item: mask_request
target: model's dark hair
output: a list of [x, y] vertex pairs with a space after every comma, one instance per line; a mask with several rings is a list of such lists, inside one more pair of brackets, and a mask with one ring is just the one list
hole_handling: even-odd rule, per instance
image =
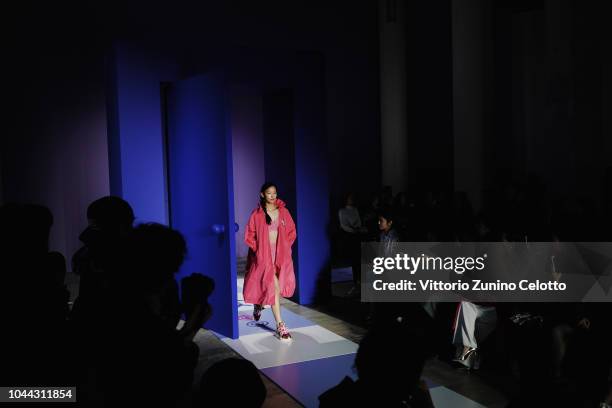
[[[260, 190], [260, 205], [262, 208], [264, 212], [266, 220], [266, 222], [269, 226], [271, 223], [271, 217], [268, 215], [266, 207], [265, 192], [268, 188], [273, 187], [277, 190], [278, 190], [277, 186], [273, 183], [269, 182], [265, 182], [262, 186]], [[261, 194], [265, 194], [262, 198]]]

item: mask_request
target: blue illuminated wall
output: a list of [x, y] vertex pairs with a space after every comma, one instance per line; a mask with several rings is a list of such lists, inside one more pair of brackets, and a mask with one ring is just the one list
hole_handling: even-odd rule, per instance
[[330, 241], [328, 232], [330, 221], [329, 217], [328, 198], [330, 194], [325, 109], [324, 61], [322, 55], [315, 53], [301, 53], [297, 55], [295, 67], [294, 118], [294, 133], [296, 196], [298, 214], [297, 221], [302, 239], [298, 241], [299, 264], [298, 285], [299, 289], [298, 300], [300, 304], [309, 304], [329, 297], [330, 283]]
[[[329, 283], [329, 191], [325, 110], [324, 60], [322, 54], [228, 49], [221, 52], [206, 54], [205, 62], [180, 60], [165, 54], [126, 44], [114, 46], [108, 62], [110, 75], [108, 113], [111, 192], [128, 200], [134, 208], [138, 221], [154, 221], [168, 224], [168, 213], [165, 152], [162, 124], [160, 83], [178, 80], [183, 72], [192, 75], [208, 70], [224, 72], [229, 84], [249, 84], [235, 95], [239, 99], [247, 87], [251, 100], [260, 99], [262, 106], [243, 110], [238, 115], [243, 121], [232, 119], [232, 131], [244, 133], [232, 137], [235, 146], [234, 159], [239, 156], [251, 160], [234, 163], [234, 186], [239, 186], [236, 193], [236, 216], [241, 228], [237, 235], [238, 253], [246, 248], [241, 244], [245, 221], [256, 202], [258, 188], [268, 177], [279, 184], [280, 196], [287, 202], [299, 229], [294, 254], [298, 286], [295, 299], [302, 304], [314, 303], [320, 295], [325, 296]], [[277, 98], [275, 108], [268, 111], [268, 135], [266, 131], [264, 106], [271, 96]], [[272, 145], [262, 146], [263, 141], [271, 138], [277, 141]]]
[[109, 136], [110, 180], [111, 194], [123, 197], [132, 205], [138, 222], [157, 222], [168, 225], [167, 190], [165, 172], [164, 149], [161, 114], [161, 100], [160, 83], [177, 79], [178, 67], [173, 63], [171, 58], [164, 58], [142, 47], [127, 43], [115, 44], [109, 54], [108, 64], [109, 76], [108, 120]]

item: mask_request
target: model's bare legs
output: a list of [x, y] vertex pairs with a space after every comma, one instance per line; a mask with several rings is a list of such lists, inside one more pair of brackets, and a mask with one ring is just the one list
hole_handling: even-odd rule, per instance
[[272, 310], [277, 324], [277, 328], [276, 332], [280, 340], [291, 340], [292, 336], [288, 331], [285, 324], [282, 320], [280, 312], [280, 287], [276, 273], [274, 277], [275, 291], [275, 302], [272, 306]]
[[274, 275], [275, 295], [275, 302], [272, 306], [272, 311], [277, 324], [282, 321], [280, 309], [280, 289], [278, 279], [276, 274]]

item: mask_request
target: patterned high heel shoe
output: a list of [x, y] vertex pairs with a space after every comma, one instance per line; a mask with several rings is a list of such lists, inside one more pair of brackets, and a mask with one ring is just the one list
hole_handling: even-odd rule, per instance
[[280, 340], [291, 340], [292, 336], [291, 335], [286, 327], [285, 323], [281, 321], [281, 322], [278, 323], [276, 332], [277, 336]]
[[255, 304], [254, 306], [253, 313], [253, 317], [255, 321], [259, 321], [260, 320], [263, 308], [264, 307], [258, 304]]

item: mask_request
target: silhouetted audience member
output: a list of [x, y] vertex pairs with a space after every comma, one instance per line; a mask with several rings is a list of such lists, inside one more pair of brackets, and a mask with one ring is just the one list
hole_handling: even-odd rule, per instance
[[433, 407], [429, 392], [424, 382], [420, 380], [421, 374], [428, 354], [425, 339], [397, 323], [388, 323], [387, 325], [373, 328], [361, 341], [355, 360], [355, 366], [358, 378], [357, 382], [347, 376], [336, 386], [330, 389], [319, 396], [320, 408], [335, 407], [407, 407], [414, 408]]
[[96, 200], [90, 204], [87, 210], [88, 225], [79, 237], [84, 246], [79, 249], [72, 257], [72, 271], [79, 276], [79, 292], [71, 311], [71, 319], [83, 329], [89, 325], [96, 325], [96, 318], [106, 312], [101, 309], [110, 293], [114, 271], [118, 270], [122, 264], [121, 253], [125, 238], [131, 230], [135, 218], [131, 206], [123, 199], [113, 196], [107, 196]]
[[179, 330], [169, 324], [167, 306], [164, 301], [170, 282], [181, 265], [186, 253], [186, 245], [181, 233], [159, 224], [144, 224], [133, 229], [127, 236], [122, 254], [123, 266], [112, 273], [118, 276], [110, 282], [118, 282], [120, 275], [122, 284], [111, 285], [111, 296], [106, 298], [105, 313], [98, 321], [98, 329], [92, 350], [84, 350], [88, 358], [93, 359], [95, 384], [94, 389], [88, 389], [90, 399], [103, 401], [108, 407], [120, 404], [146, 406], [150, 405], [171, 407], [183, 402], [188, 398], [193, 380], [193, 371], [198, 361], [199, 349], [192, 340], [199, 329], [210, 317], [211, 309], [206, 296], [202, 294], [201, 300], [195, 305], [183, 327]]
[[[0, 207], [0, 268], [2, 281], [0, 285], [0, 304], [2, 328], [2, 348], [0, 376], [0, 384], [37, 385], [60, 385], [69, 383], [69, 359], [66, 338], [67, 291], [63, 281], [65, 270], [65, 262], [63, 256], [57, 252], [49, 253], [49, 235], [53, 220], [51, 212], [45, 207], [36, 205], [11, 203]], [[44, 352], [40, 353], [41, 341], [44, 346]]]
[[70, 297], [70, 293], [66, 284], [65, 285], [66, 273], [66, 260], [62, 254], [56, 251], [52, 251], [47, 254], [47, 259], [46, 263], [49, 269], [49, 288], [53, 288], [55, 300], [47, 306], [56, 308], [52, 315], [57, 316], [58, 321], [61, 325], [65, 325], [70, 311], [69, 305]]
[[366, 206], [362, 209], [361, 213], [363, 214], [362, 223], [366, 230], [366, 241], [375, 241], [378, 235], [378, 215], [381, 207], [381, 203], [380, 194], [376, 193], [371, 193], [369, 199]]
[[397, 244], [400, 240], [400, 236], [395, 226], [395, 215], [393, 209], [388, 207], [385, 207], [379, 212], [378, 221], [379, 236], [377, 241], [380, 243], [382, 252], [379, 256], [386, 257], [393, 257], [397, 251]]
[[609, 342], [612, 337], [612, 327], [610, 323], [612, 312], [611, 303], [580, 303], [575, 305], [575, 318], [572, 325], [572, 330], [569, 334], [567, 349], [563, 366], [565, 375], [576, 387], [579, 394], [592, 404], [597, 404], [609, 387], [608, 377], [612, 363], [612, 349]]
[[[398, 249], [397, 245], [399, 241], [399, 237], [395, 227], [394, 214], [391, 208], [386, 208], [379, 210], [378, 221], [378, 226], [379, 234], [377, 240], [379, 247], [379, 252], [376, 256], [385, 257], [394, 257]], [[392, 303], [383, 303], [379, 304], [370, 302], [368, 315], [366, 317], [366, 322], [371, 323], [375, 320], [379, 320], [383, 318], [396, 318], [401, 314], [399, 305]], [[393, 317], [386, 315], [393, 314]]]
[[354, 197], [354, 193], [347, 193], [345, 200], [344, 207], [338, 210], [338, 217], [343, 245], [346, 250], [347, 256], [350, 262], [352, 271], [353, 287], [350, 293], [358, 293], [361, 279], [361, 265], [360, 252], [361, 238], [363, 229], [359, 212]]
[[[258, 370], [252, 362], [244, 359], [231, 358], [220, 361], [212, 365], [203, 375], [200, 382], [200, 388], [196, 399], [195, 400], [194, 408], [210, 407], [220, 407], [224, 406], [246, 408], [258, 408], [262, 406], [266, 398], [267, 392]], [[240, 386], [240, 392], [228, 392], [228, 385], [236, 381], [239, 378]]]

